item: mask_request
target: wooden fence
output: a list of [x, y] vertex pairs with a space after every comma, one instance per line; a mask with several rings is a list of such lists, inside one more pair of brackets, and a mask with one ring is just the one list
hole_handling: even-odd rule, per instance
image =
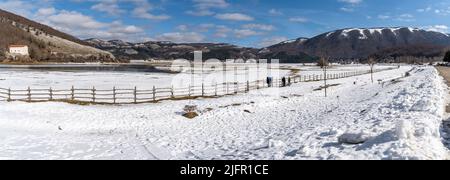
[[[238, 94], [269, 87], [265, 80], [257, 80], [259, 81], [236, 82], [216, 84], [207, 86], [203, 85], [199, 86], [192, 86], [185, 88], [180, 88], [176, 89], [172, 87], [166, 88], [158, 88], [154, 86], [152, 89], [140, 89], [136, 87], [128, 89], [113, 88], [108, 90], [92, 88], [85, 89], [72, 87], [69, 89], [55, 89], [51, 88], [45, 89], [33, 89], [29, 87], [23, 90], [7, 88], [0, 88], [0, 100], [11, 101], [37, 102], [58, 101], [78, 103], [107, 104], [127, 104], [152, 103], [164, 100], [177, 100], [201, 97], [215, 97]], [[316, 81], [321, 81], [325, 79], [324, 75], [299, 75], [295, 76], [286, 77], [287, 81], [290, 77], [291, 83], [309, 82]], [[366, 74], [371, 74], [370, 70], [362, 71], [335, 73], [328, 74], [326, 78], [330, 80], [344, 78]], [[274, 79], [273, 87], [282, 87], [282, 79]], [[373, 73], [384, 71], [398, 69], [396, 68], [375, 69]]]

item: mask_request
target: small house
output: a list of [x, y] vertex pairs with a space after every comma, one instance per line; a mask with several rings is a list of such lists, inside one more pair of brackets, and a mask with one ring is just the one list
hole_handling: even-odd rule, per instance
[[10, 45], [9, 48], [9, 53], [14, 56], [29, 56], [29, 50], [28, 46], [24, 45]]

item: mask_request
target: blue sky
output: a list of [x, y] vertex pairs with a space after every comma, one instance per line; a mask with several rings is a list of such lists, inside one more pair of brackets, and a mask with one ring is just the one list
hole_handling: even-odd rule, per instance
[[127, 41], [140, 42], [152, 40], [165, 40], [177, 42], [223, 42], [252, 47], [263, 47], [286, 40], [301, 37], [310, 37], [336, 29], [351, 27], [409, 26], [444, 32], [448, 32], [450, 24], [450, 0], [302, 0], [141, 0], [0, 0], [0, 8], [19, 14], [48, 25], [81, 38], [121, 39]]

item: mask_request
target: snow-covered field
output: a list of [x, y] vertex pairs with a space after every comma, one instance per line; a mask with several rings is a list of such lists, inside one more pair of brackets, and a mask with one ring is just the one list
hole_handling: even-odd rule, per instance
[[[399, 69], [376, 73], [374, 78], [385, 81], [384, 85], [370, 83], [370, 75], [361, 76], [329, 81], [330, 84], [339, 84], [329, 89], [329, 95], [326, 99], [322, 91], [313, 91], [322, 85], [322, 82], [299, 83], [289, 87], [278, 89], [263, 89], [246, 94], [212, 99], [203, 99], [179, 101], [167, 101], [156, 104], [128, 105], [124, 106], [81, 106], [62, 103], [44, 103], [0, 102], [0, 159], [448, 159], [448, 149], [443, 145], [440, 130], [441, 123], [444, 117], [445, 99], [447, 93], [446, 86], [433, 67], [404, 66]], [[201, 113], [199, 117], [191, 120], [184, 118], [181, 113], [185, 105], [197, 105]], [[3, 83], [22, 83], [20, 77], [11, 82], [7, 76]], [[338, 141], [365, 141], [360, 144], [352, 145]], [[45, 84], [45, 79], [36, 78], [36, 85]], [[25, 82], [30, 82], [33, 77], [23, 76]], [[80, 77], [72, 77], [74, 82], [79, 82]], [[108, 82], [100, 76], [98, 82]], [[411, 69], [411, 76], [403, 77]], [[110, 81], [121, 79], [114, 76]]]

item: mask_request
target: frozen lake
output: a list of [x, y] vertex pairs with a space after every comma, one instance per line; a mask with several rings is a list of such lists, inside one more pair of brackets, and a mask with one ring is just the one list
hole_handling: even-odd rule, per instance
[[[230, 68], [224, 69], [219, 68], [217, 69], [203, 69], [185, 70], [179, 73], [167, 73], [167, 70], [156, 70], [152, 72], [148, 69], [140, 67], [130, 71], [123, 71], [130, 66], [113, 69], [109, 66], [99, 67], [101, 66], [94, 66], [84, 69], [79, 67], [63, 68], [58, 66], [50, 68], [46, 67], [24, 68], [0, 68], [0, 87], [18, 89], [24, 89], [30, 86], [32, 88], [47, 88], [51, 87], [68, 89], [72, 86], [79, 88], [91, 88], [94, 86], [99, 89], [111, 89], [112, 87], [123, 88], [131, 88], [136, 86], [142, 89], [150, 89], [154, 86], [164, 88], [173, 86], [176, 87], [186, 87], [190, 85], [214, 85], [215, 83], [234, 82], [238, 82], [242, 83], [248, 81], [265, 80], [267, 76], [278, 78], [291, 75], [319, 75], [323, 73], [321, 68], [314, 66], [306, 66], [298, 64], [282, 64], [278, 67], [274, 67], [270, 68], [253, 66], [246, 67], [242, 65], [236, 65]], [[363, 65], [349, 65], [347, 66], [334, 66], [328, 70], [329, 73], [352, 72], [362, 70], [368, 70], [370, 67]], [[376, 68], [388, 68], [383, 66], [379, 66]]]

